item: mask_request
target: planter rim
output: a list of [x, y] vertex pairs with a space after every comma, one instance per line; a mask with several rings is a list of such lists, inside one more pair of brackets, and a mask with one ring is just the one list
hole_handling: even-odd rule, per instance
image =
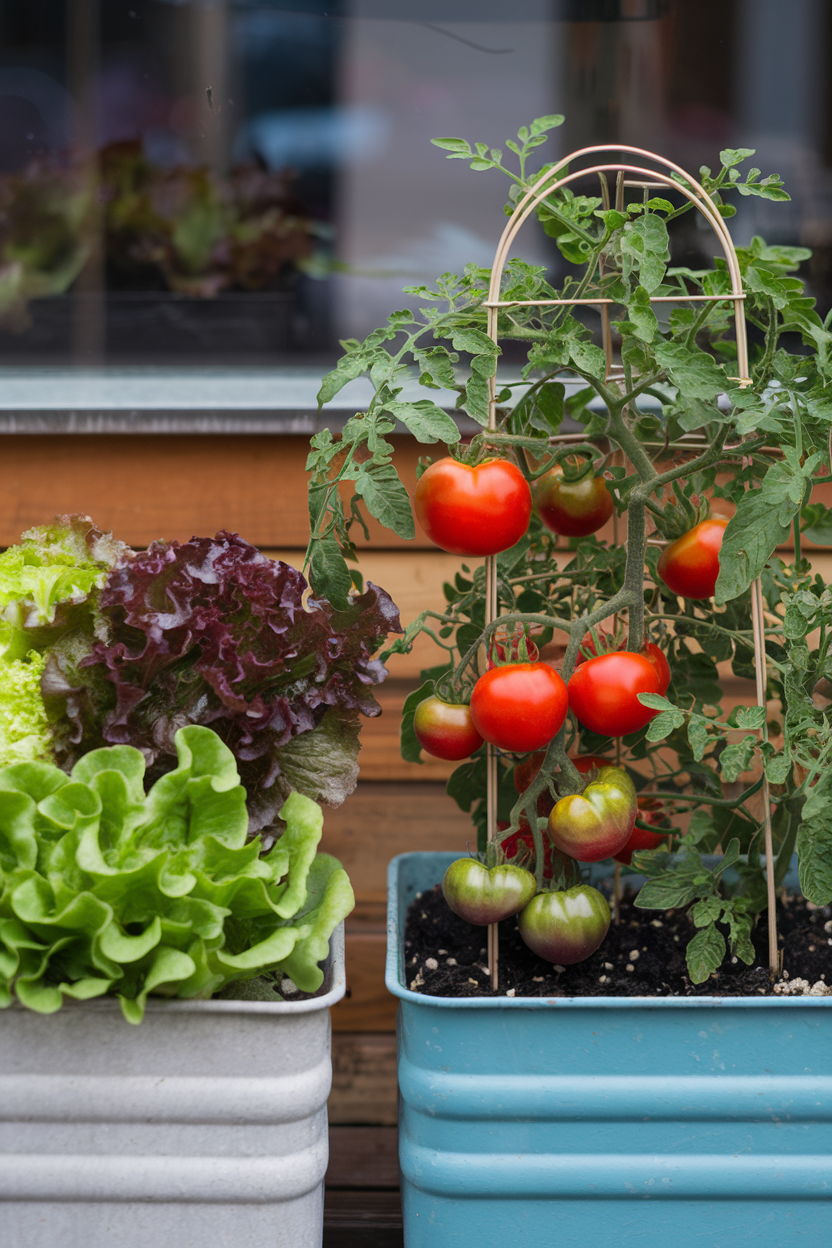
[[[320, 995], [303, 1000], [274, 1002], [219, 999], [187, 1000], [172, 998], [148, 997], [144, 1013], [229, 1014], [297, 1015], [328, 1009], [344, 997], [346, 989], [344, 942], [344, 925], [342, 921], [333, 932], [330, 942], [330, 953], [326, 964], [324, 984]], [[84, 1001], [66, 1000], [61, 1007], [61, 1013], [68, 1010], [105, 1013], [122, 1012], [117, 996], [108, 995]], [[15, 999], [7, 1009], [33, 1013]]]
[[[443, 1009], [614, 1009], [757, 1009], [832, 1008], [832, 997], [784, 996], [725, 997], [715, 996], [683, 997], [615, 996], [549, 997], [440, 997], [409, 990], [401, 981], [399, 970], [399, 950], [402, 937], [399, 928], [398, 903], [398, 880], [400, 867], [412, 859], [425, 857], [426, 851], [412, 851], [395, 856], [388, 865], [387, 946], [385, 980], [387, 990], [402, 1001]], [[459, 857], [459, 852], [427, 852], [446, 866]]]

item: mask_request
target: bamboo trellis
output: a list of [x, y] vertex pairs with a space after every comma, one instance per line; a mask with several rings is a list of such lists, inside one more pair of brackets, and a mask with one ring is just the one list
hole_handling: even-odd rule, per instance
[[[610, 206], [606, 174], [616, 173], [616, 207], [623, 207], [625, 188], [666, 189], [684, 195], [710, 224], [723, 250], [731, 283], [731, 294], [650, 296], [650, 303], [733, 302], [739, 375], [732, 379], [742, 387], [750, 385], [743, 285], [735, 248], [726, 224], [702, 185], [677, 164], [645, 149], [626, 145], [599, 145], [578, 149], [547, 170], [520, 200], [505, 227], [494, 256], [488, 298], [484, 305], [488, 310], [487, 331], [493, 342], [498, 343], [498, 320], [500, 308], [589, 305], [600, 307], [607, 381], [620, 377], [620, 368], [613, 362], [609, 309], [616, 302], [609, 298], [577, 298], [505, 301], [500, 298], [501, 281], [512, 245], [523, 224], [550, 193], [588, 175], [597, 174], [601, 182], [604, 202]], [[769, 965], [773, 974], [778, 968], [773, 847], [769, 783], [763, 774], [764, 829], [769, 927]], [[752, 584], [752, 620], [758, 704], [766, 708], [766, 671], [765, 636], [761, 582], [759, 578]], [[487, 836], [489, 843], [496, 836], [498, 774], [497, 751], [491, 743], [487, 747]], [[498, 616], [498, 604], [496, 555], [486, 558], [486, 624], [492, 623]], [[655, 163], [659, 170], [619, 162], [592, 164], [587, 168], [571, 169], [576, 162], [606, 153], [625, 153]], [[498, 988], [499, 974], [498, 926], [492, 923], [488, 930], [488, 962], [493, 990]], [[488, 429], [496, 430], [496, 376], [490, 379]], [[765, 740], [767, 731], [764, 723], [762, 731]]]

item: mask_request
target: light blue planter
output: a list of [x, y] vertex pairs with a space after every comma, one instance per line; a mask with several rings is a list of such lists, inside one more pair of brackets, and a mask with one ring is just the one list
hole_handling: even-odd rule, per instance
[[406, 911], [414, 895], [437, 884], [455, 853], [409, 853], [394, 858], [389, 869], [387, 989], [399, 998], [398, 1029], [400, 1104], [400, 1159], [406, 1248], [608, 1248], [728, 1248], [759, 1243], [767, 1248], [826, 1248], [832, 1244], [832, 998], [437, 998], [406, 989], [401, 938]]

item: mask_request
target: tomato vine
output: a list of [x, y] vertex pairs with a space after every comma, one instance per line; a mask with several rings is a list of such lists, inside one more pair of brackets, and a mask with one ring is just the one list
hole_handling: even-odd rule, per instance
[[[648, 909], [689, 905], [697, 932], [688, 951], [689, 974], [700, 983], [730, 954], [749, 961], [751, 925], [764, 905], [762, 776], [771, 786], [776, 883], [781, 883], [796, 847], [803, 893], [816, 905], [832, 901], [832, 592], [810, 568], [801, 539], [832, 545], [832, 509], [812, 497], [815, 487], [831, 480], [832, 376], [830, 317], [822, 322], [797, 273], [809, 250], [770, 244], [758, 237], [737, 250], [751, 331], [751, 385], [739, 385], [729, 273], [724, 258], [703, 269], [671, 265], [669, 224], [692, 207], [667, 194], [606, 209], [602, 199], [562, 188], [549, 194], [536, 213], [570, 269], [557, 289], [543, 268], [512, 258], [504, 271], [498, 340], [525, 349], [525, 364], [502, 363], [497, 383], [498, 429], [487, 431], [489, 387], [502, 353], [486, 332], [489, 270], [472, 264], [427, 286], [407, 288], [418, 307], [395, 312], [362, 342], [347, 340], [339, 364], [324, 380], [318, 401], [325, 404], [349, 381], [369, 375], [373, 399], [336, 437], [326, 429], [313, 438], [309, 460], [311, 537], [307, 558], [313, 590], [345, 605], [359, 576], [347, 566], [358, 557], [353, 527], [366, 530], [366, 512], [405, 539], [415, 534], [410, 502], [396, 470], [389, 435], [401, 424], [423, 443], [439, 443], [470, 465], [494, 454], [514, 461], [531, 483], [570, 457], [584, 457], [603, 475], [627, 539], [617, 546], [593, 534], [564, 543], [534, 515], [523, 538], [496, 556], [498, 621], [485, 626], [486, 570], [465, 562], [445, 592], [445, 609], [423, 611], [386, 654], [408, 652], [421, 632], [436, 641], [438, 661], [405, 704], [402, 737], [405, 758], [420, 759], [412, 715], [441, 682], [444, 697], [466, 702], [495, 630], [521, 625], [568, 683], [587, 635], [614, 617], [628, 621], [622, 648], [638, 653], [649, 640], [668, 656], [673, 680], [667, 692], [640, 695], [654, 718], [622, 741], [623, 761], [639, 793], [662, 802], [670, 819], [688, 822], [667, 847], [635, 853], [632, 865], [648, 877], [637, 902]], [[615, 741], [581, 727], [571, 715], [549, 744], [538, 772], [519, 796], [512, 784], [513, 754], [499, 759], [498, 812], [507, 842], [527, 823], [534, 838], [538, 886], [544, 865], [541, 795], [561, 797], [583, 791], [587, 781], [571, 761], [576, 752], [609, 756]], [[714, 597], [706, 600], [676, 597], [656, 571], [660, 550], [704, 519], [711, 501], [733, 511], [723, 537]], [[466, 160], [477, 173], [496, 169], [512, 179], [507, 214], [543, 172], [528, 173], [530, 155], [562, 118], [540, 118], [507, 144], [519, 167], [508, 169], [499, 150], [460, 139], [435, 140], [450, 159]], [[700, 170], [702, 185], [723, 217], [734, 214], [728, 195], [788, 199], [778, 176], [740, 170], [753, 151], [721, 151], [719, 172]], [[761, 578], [770, 712], [749, 702], [723, 714], [722, 674], [747, 681], [754, 676], [750, 586]], [[621, 314], [613, 323], [621, 375], [611, 379], [588, 317], [573, 306], [530, 306], [522, 300], [611, 298]], [[474, 818], [482, 842], [485, 825], [485, 760], [481, 750], [454, 770], [447, 791]], [[482, 428], [464, 448], [450, 405]], [[416, 381], [443, 401], [406, 400], [404, 387]], [[775, 552], [794, 538], [794, 560], [788, 564]], [[692, 295], [724, 296], [724, 302], [686, 303]]]

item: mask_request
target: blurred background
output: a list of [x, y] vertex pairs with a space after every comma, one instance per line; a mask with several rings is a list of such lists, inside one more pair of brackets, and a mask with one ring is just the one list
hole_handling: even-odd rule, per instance
[[[829, 92], [832, 26], [825, 0], [514, 0], [478, 0], [9, 0], [0, 7], [0, 364], [324, 365], [338, 353], [337, 339], [365, 334], [404, 301], [400, 289], [471, 261], [489, 265], [501, 227], [508, 181], [494, 171], [475, 175], [431, 145], [431, 137], [449, 135], [501, 145], [539, 114], [564, 113], [567, 121], [536, 154], [541, 164], [584, 144], [625, 142], [653, 148], [695, 172], [727, 146], [757, 148], [753, 163], [784, 178], [792, 203], [742, 199], [731, 227], [738, 244], [756, 234], [814, 249], [805, 274], [824, 313], [832, 302], [832, 137]], [[713, 241], [688, 214], [674, 240], [677, 261], [709, 260]], [[530, 226], [520, 251], [556, 271], [563, 265], [550, 240]]]

